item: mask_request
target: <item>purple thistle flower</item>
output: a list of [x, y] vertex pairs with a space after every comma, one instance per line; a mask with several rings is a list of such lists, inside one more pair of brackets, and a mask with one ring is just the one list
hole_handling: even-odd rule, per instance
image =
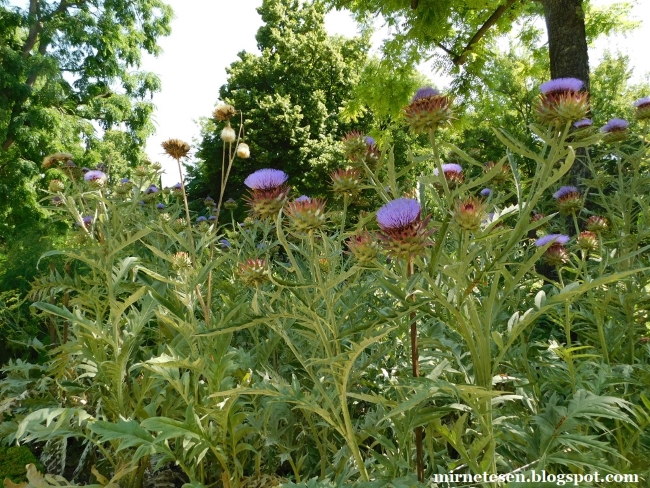
[[584, 84], [581, 80], [574, 78], [560, 78], [551, 80], [540, 85], [540, 90], [542, 94], [547, 95], [552, 93], [563, 92], [578, 92], [583, 88]]
[[63, 199], [59, 196], [54, 196], [52, 199], [52, 203], [57, 206], [61, 205], [63, 203]]
[[565, 245], [570, 239], [569, 236], [560, 234], [550, 234], [540, 238], [535, 241], [535, 246], [542, 247], [550, 243]]
[[120, 181], [121, 184], [126, 184], [131, 182], [129, 178], [122, 178]]
[[209, 222], [210, 220], [211, 222], [216, 220], [216, 216], [212, 215], [208, 218]]
[[583, 119], [574, 123], [573, 126], [578, 129], [584, 128], [592, 126], [593, 123], [591, 119]]
[[143, 206], [145, 205], [145, 202], [142, 200], [141, 199], [138, 203], [138, 205]]
[[106, 174], [101, 171], [97, 170], [89, 170], [85, 173], [84, 178], [84, 180], [89, 182], [98, 181], [103, 181], [107, 179]]
[[86, 167], [82, 167], [81, 170], [83, 173], [87, 173], [91, 171], [90, 168]]
[[182, 188], [182, 186], [180, 182], [176, 184], [171, 187], [173, 191], [174, 190], [181, 190]]
[[644, 108], [650, 105], [650, 97], [643, 97], [643, 98], [636, 100], [633, 104], [634, 107], [639, 108]]
[[601, 128], [601, 132], [608, 133], [626, 130], [629, 126], [629, 122], [623, 119], [619, 118], [612, 118]]
[[231, 248], [231, 243], [226, 239], [220, 239], [219, 242], [221, 246], [222, 249], [226, 249]]
[[208, 220], [207, 219], [205, 216], [199, 216], [196, 221], [198, 223], [204, 222]]
[[162, 210], [166, 208], [166, 206], [162, 203], [158, 203], [156, 206], [157, 209]]
[[254, 190], [269, 190], [277, 188], [284, 184], [288, 180], [288, 175], [280, 170], [266, 168], [256, 171], [247, 177], [244, 182], [246, 186]]
[[400, 198], [387, 203], [378, 210], [376, 215], [379, 226], [383, 229], [397, 229], [404, 228], [410, 225], [419, 218], [421, 211], [421, 207], [417, 200], [405, 198]]
[[146, 191], [145, 193], [147, 194], [151, 194], [159, 192], [159, 190], [157, 186], [155, 185], [151, 185]]
[[369, 136], [365, 136], [364, 139], [365, 143], [369, 146], [374, 146], [376, 143], [375, 139], [373, 137]]
[[440, 95], [440, 91], [431, 87], [424, 87], [417, 90], [411, 101], [411, 103], [418, 100], [425, 98], [435, 97]]
[[572, 193], [578, 192], [577, 188], [573, 186], [562, 186], [560, 189], [553, 194], [553, 198], [558, 199], [563, 197]]
[[294, 201], [299, 203], [300, 202], [310, 202], [311, 200], [311, 198], [305, 195], [302, 195], [294, 200]]
[[486, 197], [487, 197], [491, 196], [492, 192], [493, 191], [489, 188], [484, 188], [480, 191], [480, 195]]
[[[459, 164], [453, 163], [446, 163], [448, 164], [443, 164], [442, 167], [443, 173], [451, 172], [456, 173], [460, 173], [462, 172], [462, 168]], [[438, 176], [438, 168], [435, 168], [433, 171], [434, 176]]]
[[84, 226], [88, 226], [92, 224], [94, 219], [93, 218], [92, 216], [86, 216], [82, 218], [82, 221]]

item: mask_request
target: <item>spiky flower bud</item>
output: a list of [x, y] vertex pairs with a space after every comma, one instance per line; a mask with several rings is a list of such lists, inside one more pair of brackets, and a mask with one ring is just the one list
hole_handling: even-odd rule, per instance
[[131, 182], [127, 178], [123, 178], [114, 188], [115, 193], [121, 196], [123, 196], [131, 192], [132, 186], [133, 186]]
[[164, 212], [162, 213], [161, 213], [159, 217], [162, 223], [167, 223], [167, 224], [171, 222], [171, 215], [168, 213]]
[[564, 246], [570, 239], [568, 236], [559, 234], [550, 234], [537, 239], [534, 245], [541, 248], [550, 244], [544, 254], [544, 259], [550, 266], [560, 266], [567, 263], [569, 260], [569, 256], [568, 252]]
[[59, 196], [54, 196], [51, 201], [54, 206], [59, 206], [63, 205], [63, 199]]
[[176, 232], [178, 233], [182, 231], [187, 229], [188, 225], [186, 219], [184, 218], [176, 218], [172, 224], [172, 229]]
[[407, 258], [421, 253], [428, 246], [432, 244], [429, 238], [434, 231], [426, 229], [430, 217], [420, 220], [421, 209], [420, 204], [414, 199], [401, 198], [388, 202], [377, 211], [377, 221], [382, 232], [379, 236], [390, 255]]
[[[511, 171], [510, 165], [506, 164], [502, 164], [499, 171], [493, 176], [492, 181], [498, 184], [503, 183], [508, 181], [510, 177]], [[493, 170], [496, 165], [494, 162], [490, 161], [484, 165], [484, 172], [488, 173]]]
[[142, 165], [140, 165], [134, 170], [134, 174], [139, 177], [145, 177], [149, 174], [150, 170], [146, 166]]
[[608, 228], [608, 223], [606, 218], [602, 216], [594, 215], [589, 217], [586, 222], [585, 227], [588, 231], [596, 233], [600, 233], [605, 232]]
[[472, 196], [461, 200], [457, 200], [454, 207], [453, 214], [454, 219], [457, 225], [463, 229], [468, 230], [475, 230], [479, 228], [485, 217], [486, 205], [479, 199]]
[[325, 201], [317, 198], [311, 199], [309, 197], [301, 198], [288, 203], [286, 211], [291, 227], [299, 232], [304, 232], [317, 229], [322, 228], [326, 221], [325, 206]]
[[151, 168], [151, 169], [155, 171], [159, 171], [162, 169], [162, 165], [158, 162], [154, 162], [156, 163], [152, 163]]
[[380, 247], [377, 237], [369, 232], [364, 230], [360, 233], [350, 238], [347, 242], [348, 248], [361, 265], [368, 265], [376, 259], [379, 253]]
[[178, 139], [169, 139], [161, 144], [165, 152], [170, 156], [178, 160], [186, 156], [190, 150], [190, 145], [187, 143]]
[[366, 154], [368, 149], [368, 145], [363, 134], [357, 130], [355, 130], [345, 134], [343, 138], [343, 148], [345, 156], [351, 161], [358, 162], [365, 160]]
[[211, 196], [207, 196], [204, 200], [204, 203], [207, 208], [211, 208], [215, 205], [215, 201], [214, 200]]
[[160, 210], [164, 210], [166, 208], [165, 204], [161, 203], [158, 203], [156, 206], [157, 209]]
[[583, 204], [582, 195], [576, 187], [570, 186], [563, 186], [553, 194], [559, 209], [562, 214], [568, 214], [577, 212], [582, 208]]
[[598, 247], [599, 243], [597, 234], [593, 232], [589, 231], [583, 231], [577, 236], [576, 241], [579, 248], [588, 251], [595, 251]]
[[225, 209], [229, 210], [233, 210], [237, 208], [238, 206], [238, 204], [234, 199], [230, 198], [226, 200], [223, 205]]
[[361, 175], [360, 171], [357, 169], [351, 168], [353, 169], [339, 169], [330, 174], [332, 181], [332, 191], [338, 196], [342, 196], [346, 195], [350, 197], [355, 197], [360, 193], [362, 184]]
[[418, 90], [412, 99], [410, 104], [403, 109], [404, 116], [407, 123], [416, 133], [425, 133], [430, 130], [434, 130], [445, 124], [449, 123], [452, 117], [451, 104], [452, 100], [447, 96], [441, 95], [439, 91], [430, 87], [425, 87]]
[[235, 142], [237, 138], [235, 131], [232, 128], [228, 122], [228, 125], [222, 130], [221, 134], [221, 138], [224, 142], [229, 143]]
[[601, 131], [604, 135], [603, 140], [608, 143], [611, 143], [621, 141], [627, 138], [629, 124], [626, 120], [619, 118], [611, 118], [601, 129]]
[[588, 93], [581, 91], [584, 85], [581, 80], [574, 78], [559, 78], [543, 83], [540, 87], [541, 94], [537, 106], [537, 118], [542, 123], [552, 125], [563, 125], [569, 122], [573, 122], [585, 118], [589, 110], [589, 104]]
[[248, 176], [244, 182], [245, 185], [251, 189], [250, 194], [246, 199], [253, 215], [260, 218], [267, 218], [275, 216], [283, 206], [290, 189], [285, 183], [289, 177], [283, 171], [274, 169], [261, 169]]
[[233, 117], [236, 113], [235, 109], [232, 105], [224, 103], [220, 103], [216, 108], [213, 113], [213, 117], [218, 121], [223, 122], [221, 121], [226, 121]]
[[50, 191], [55, 193], [62, 192], [65, 188], [65, 186], [63, 182], [57, 179], [55, 179], [50, 181], [49, 185], [49, 189]]
[[182, 252], [182, 251], [174, 254], [172, 258], [172, 265], [174, 269], [180, 272], [192, 268], [192, 262], [191, 258], [187, 252]]
[[250, 150], [249, 146], [245, 143], [239, 143], [237, 146], [236, 152], [237, 156], [243, 159], [246, 159], [250, 157]]
[[238, 274], [243, 283], [249, 286], [257, 286], [268, 279], [267, 272], [267, 265], [266, 260], [260, 259], [249, 259], [244, 263], [238, 263]]

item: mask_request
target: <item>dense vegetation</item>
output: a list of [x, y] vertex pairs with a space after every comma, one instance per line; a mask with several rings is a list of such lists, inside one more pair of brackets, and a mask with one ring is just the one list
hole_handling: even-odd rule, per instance
[[[629, 86], [629, 60], [609, 55], [592, 72], [589, 93], [580, 79], [548, 81], [547, 52], [538, 49], [541, 32], [524, 22], [516, 45], [483, 60], [482, 77], [468, 69], [446, 94], [429, 87], [415, 91], [419, 76], [408, 66], [393, 72], [385, 59], [367, 58], [365, 39], [328, 38], [323, 28], [323, 7], [286, 0], [266, 0], [260, 10], [266, 24], [257, 32], [262, 55], [240, 54], [211, 121], [204, 121], [199, 161], [186, 184], [160, 189], [161, 166], [146, 162], [133, 132], [105, 131], [100, 147], [114, 136], [116, 160], [81, 145], [73, 128], [69, 140], [47, 139], [43, 127], [27, 124], [15, 134], [41, 131], [30, 167], [42, 156], [41, 202], [30, 200], [31, 234], [4, 242], [0, 326], [6, 359], [0, 380], [0, 443], [0, 455], [32, 462], [25, 470], [11, 468], [9, 487], [91, 486], [95, 487], [410, 486], [454, 486], [438, 476], [500, 474], [499, 486], [520, 486], [513, 477], [537, 472], [601, 487], [595, 476], [617, 475], [607, 486], [633, 486], [627, 474], [647, 482], [650, 451], [650, 392], [648, 300], [650, 102], [647, 85]], [[16, 40], [29, 41], [28, 21], [57, 14], [44, 6], [39, 12], [16, 12]], [[173, 138], [162, 145], [181, 169], [191, 146]], [[14, 187], [36, 192], [33, 175]], [[15, 138], [8, 151], [28, 151], [27, 143]], [[165, 32], [167, 20], [142, 14]], [[141, 47], [154, 49], [155, 35]], [[79, 113], [61, 121], [79, 123]], [[125, 106], [139, 97], [124, 94]], [[577, 182], [572, 167], [583, 167]]]

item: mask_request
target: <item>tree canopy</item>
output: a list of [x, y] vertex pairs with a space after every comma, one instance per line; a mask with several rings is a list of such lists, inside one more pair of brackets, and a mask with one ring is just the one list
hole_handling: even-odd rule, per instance
[[160, 87], [158, 78], [150, 73], [138, 71], [143, 50], [156, 55], [159, 51], [156, 39], [170, 33], [171, 9], [160, 0], [58, 0], [31, 0], [26, 8], [8, 4], [6, 0], [0, 1], [0, 102], [0, 239], [16, 229], [16, 225], [37, 219], [35, 186], [38, 182], [38, 168], [44, 156], [52, 152], [63, 151], [71, 153], [79, 165], [93, 165], [103, 161], [116, 169], [128, 160], [132, 164], [143, 158], [142, 147], [152, 128], [150, 120], [153, 109], [150, 97]]
[[[256, 37], [261, 55], [244, 52], [239, 53], [239, 59], [228, 68], [228, 81], [220, 90], [220, 97], [243, 113], [245, 124], [244, 140], [251, 148], [251, 157], [244, 165], [238, 164], [233, 167], [227, 189], [227, 197], [239, 198], [244, 192], [243, 180], [251, 171], [265, 167], [281, 169], [292, 175], [292, 183], [301, 193], [324, 194], [329, 180], [329, 173], [343, 161], [338, 142], [346, 132], [354, 128], [367, 126], [367, 117], [362, 116], [355, 123], [347, 121], [342, 112], [349, 101], [366, 64], [368, 41], [363, 37], [350, 39], [328, 36], [324, 26], [324, 9], [322, 5], [294, 0], [265, 0], [258, 10], [264, 22]], [[202, 139], [198, 155], [202, 162], [193, 182], [196, 195], [217, 194], [222, 154], [221, 127], [211, 120], [204, 123]]]

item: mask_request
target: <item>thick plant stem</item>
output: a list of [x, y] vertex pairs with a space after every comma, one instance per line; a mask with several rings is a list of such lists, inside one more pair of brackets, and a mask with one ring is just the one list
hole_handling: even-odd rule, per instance
[[[411, 342], [412, 373], [415, 378], [419, 377], [419, 353], [418, 348], [417, 325], [415, 321], [415, 312], [411, 312], [410, 316], [411, 322], [410, 326]], [[422, 426], [417, 426], [415, 429], [416, 453], [416, 465], [418, 481], [424, 482], [423, 446], [423, 431]], [[408, 277], [412, 276], [414, 272], [414, 267], [413, 256], [410, 256], [408, 264]]]

